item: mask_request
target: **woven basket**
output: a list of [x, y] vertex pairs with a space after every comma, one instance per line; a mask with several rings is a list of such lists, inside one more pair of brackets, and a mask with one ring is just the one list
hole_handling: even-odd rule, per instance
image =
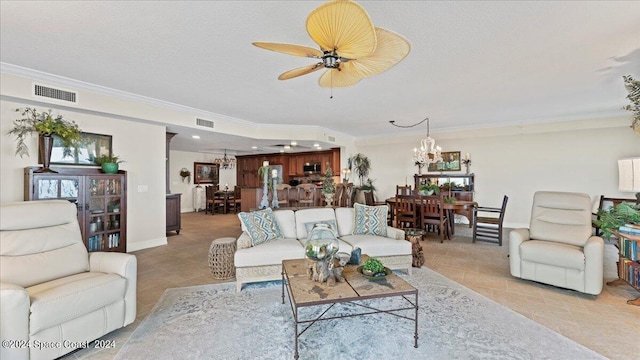
[[235, 277], [234, 254], [236, 250], [236, 238], [220, 238], [213, 241], [210, 246], [208, 259], [210, 271], [213, 277], [217, 279], [229, 279]]

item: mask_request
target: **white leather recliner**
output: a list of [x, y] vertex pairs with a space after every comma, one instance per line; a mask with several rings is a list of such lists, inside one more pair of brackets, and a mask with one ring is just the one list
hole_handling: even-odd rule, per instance
[[512, 276], [535, 281], [594, 295], [600, 294], [603, 286], [603, 268], [604, 242], [602, 238], [592, 235], [591, 214], [591, 200], [588, 194], [540, 191], [535, 193], [529, 229], [515, 229], [510, 232], [509, 252], [510, 256], [510, 269]]
[[137, 261], [135, 256], [122, 253], [88, 252], [82, 241], [75, 205], [63, 200], [14, 202], [0, 205], [0, 335], [3, 345], [0, 349], [0, 359], [54, 359], [78, 348], [91, 345], [91, 341], [133, 322], [136, 317], [136, 295]]

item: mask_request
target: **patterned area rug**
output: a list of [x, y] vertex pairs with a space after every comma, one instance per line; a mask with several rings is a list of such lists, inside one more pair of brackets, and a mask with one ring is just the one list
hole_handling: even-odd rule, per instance
[[[300, 359], [571, 359], [605, 359], [598, 354], [506, 308], [426, 268], [418, 268], [410, 276], [398, 273], [419, 290], [419, 348], [413, 348], [414, 323], [394, 316], [379, 314], [318, 322], [301, 335], [299, 349]], [[134, 332], [115, 359], [292, 359], [294, 352], [294, 333], [292, 312], [285, 294], [285, 304], [281, 304], [281, 285], [279, 281], [246, 285], [241, 293], [235, 293], [235, 284], [230, 283], [170, 289], [166, 290], [152, 311]], [[326, 316], [349, 313], [354, 307], [340, 304], [329, 311]], [[322, 309], [306, 308], [303, 316], [309, 317]], [[370, 304], [374, 305], [387, 300], [371, 300]]]

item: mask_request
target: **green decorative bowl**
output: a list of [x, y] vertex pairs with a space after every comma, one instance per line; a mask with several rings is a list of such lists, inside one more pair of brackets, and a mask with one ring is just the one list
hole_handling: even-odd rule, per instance
[[363, 266], [360, 266], [356, 269], [358, 273], [359, 273], [364, 277], [370, 280], [375, 281], [383, 280], [387, 277], [386, 276], [391, 274], [392, 272], [389, 268], [385, 267], [384, 269], [384, 273], [380, 273], [371, 275], [365, 274], [363, 271]]
[[101, 167], [103, 172], [109, 174], [114, 174], [118, 172], [118, 167], [119, 169], [118, 163], [102, 163]]

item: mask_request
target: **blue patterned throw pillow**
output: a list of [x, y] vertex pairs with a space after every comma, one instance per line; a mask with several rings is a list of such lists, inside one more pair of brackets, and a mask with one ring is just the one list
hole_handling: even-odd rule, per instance
[[251, 238], [253, 247], [255, 246], [268, 241], [276, 239], [283, 238], [283, 235], [273, 214], [271, 208], [268, 208], [263, 210], [250, 212], [242, 212], [238, 214], [242, 223], [247, 230], [247, 232]]
[[354, 204], [355, 214], [355, 224], [353, 234], [361, 234], [383, 236], [387, 236], [387, 219], [388, 207], [387, 205], [377, 206], [368, 206], [357, 203]]

